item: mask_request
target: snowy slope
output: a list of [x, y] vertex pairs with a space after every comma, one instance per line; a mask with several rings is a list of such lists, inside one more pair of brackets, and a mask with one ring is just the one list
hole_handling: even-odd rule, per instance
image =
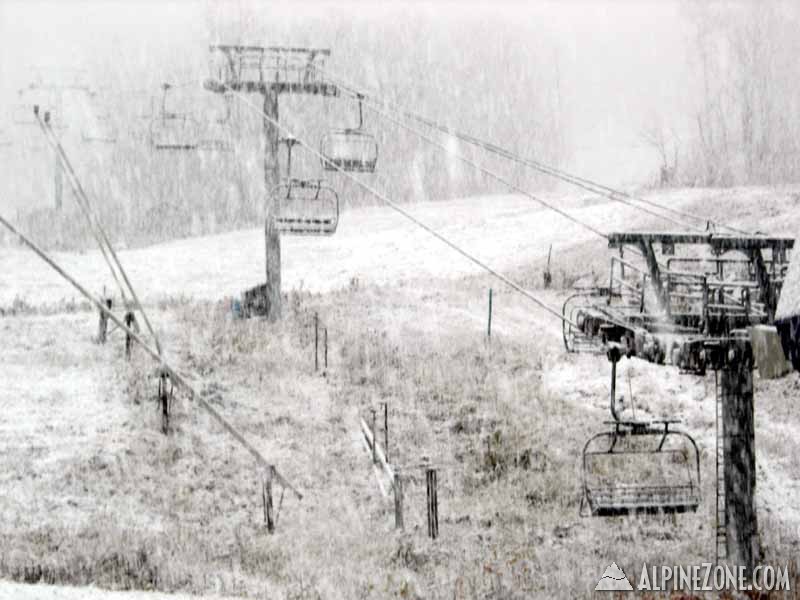
[[[416, 278], [434, 277], [455, 278], [478, 271], [477, 267], [390, 208], [366, 208], [343, 212], [337, 234], [327, 238], [287, 237], [282, 238], [283, 290], [300, 288], [322, 292], [347, 286], [354, 277], [363, 282], [389, 283]], [[480, 259], [501, 270], [525, 264], [545, 256], [551, 243], [555, 252], [579, 243], [596, 240], [603, 249], [603, 240], [595, 234], [525, 197], [515, 196], [492, 196], [405, 205], [406, 210]], [[180, 240], [145, 248], [119, 251], [121, 260], [144, 303], [179, 294], [207, 300], [238, 294], [244, 289], [264, 281], [264, 240], [260, 228], [218, 235]], [[77, 293], [36, 256], [23, 247], [0, 248], [0, 305], [8, 304], [18, 296], [35, 305], [76, 297]], [[570, 200], [551, 197], [547, 199], [602, 232], [652, 224], [654, 217], [611, 201], [593, 201], [589, 207], [575, 198]], [[76, 278], [95, 292], [114, 285], [100, 254], [94, 251], [83, 254], [55, 253], [54, 257]], [[709, 194], [701, 190], [683, 190], [666, 199], [673, 207], [682, 206]]]

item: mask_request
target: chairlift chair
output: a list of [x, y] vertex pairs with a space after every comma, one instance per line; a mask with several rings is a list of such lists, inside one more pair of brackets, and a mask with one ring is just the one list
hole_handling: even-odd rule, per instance
[[216, 117], [207, 123], [204, 131], [199, 134], [197, 148], [200, 151], [213, 152], [232, 152], [234, 148], [230, 130], [231, 114], [231, 101], [230, 96], [224, 95], [225, 106], [225, 110], [222, 116]]
[[274, 218], [276, 228], [280, 233], [292, 235], [332, 235], [337, 229], [339, 217], [339, 198], [335, 191], [320, 179], [299, 179], [291, 177], [291, 164], [292, 148], [299, 142], [292, 137], [280, 140], [287, 145], [287, 177], [271, 191], [271, 197], [278, 210]]
[[198, 123], [191, 115], [184, 113], [178, 113], [167, 111], [166, 106], [167, 95], [172, 86], [168, 84], [162, 84], [163, 93], [160, 114], [151, 120], [150, 127], [150, 142], [152, 147], [157, 150], [166, 150], [185, 151], [197, 149], [199, 141]]
[[276, 227], [281, 233], [295, 235], [332, 235], [337, 230], [339, 214], [338, 196], [332, 188], [324, 184], [323, 180], [312, 180], [290, 179], [278, 185], [274, 192], [278, 200], [278, 212], [275, 219]]
[[363, 128], [363, 110], [362, 105], [363, 95], [357, 94], [359, 119], [358, 126], [354, 128], [334, 129], [326, 133], [320, 141], [320, 152], [324, 169], [330, 171], [340, 170], [354, 172], [366, 172], [371, 173], [375, 171], [378, 155], [378, 145], [375, 137]]
[[83, 141], [89, 143], [93, 142], [107, 144], [112, 144], [117, 142], [118, 134], [117, 129], [111, 119], [110, 113], [102, 113], [95, 116], [92, 123], [82, 129], [81, 134]]
[[619, 345], [610, 345], [608, 357], [612, 364], [610, 406], [613, 420], [608, 422], [610, 429], [592, 436], [584, 445], [582, 458], [583, 494], [580, 510], [582, 516], [613, 516], [640, 513], [681, 513], [698, 510], [701, 500], [700, 458], [697, 444], [689, 434], [671, 427], [679, 421], [671, 419], [648, 421], [620, 419], [617, 411], [615, 395], [616, 364], [622, 356]]

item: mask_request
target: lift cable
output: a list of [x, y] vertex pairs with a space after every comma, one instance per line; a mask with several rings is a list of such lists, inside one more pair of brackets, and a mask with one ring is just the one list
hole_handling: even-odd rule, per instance
[[[96, 226], [89, 207], [84, 202], [81, 196], [75, 192], [74, 197], [86, 220], [90, 230], [96, 242], [118, 288], [121, 295], [122, 302], [126, 305], [128, 304], [124, 287], [111, 260], [104, 244], [100, 233]], [[53, 147], [53, 143], [50, 137], [52, 130], [42, 119], [37, 105], [34, 109], [35, 116], [40, 127], [48, 143]]]
[[[48, 122], [42, 123], [48, 142], [57, 153], [66, 169], [67, 177], [75, 194], [76, 198], [81, 198], [85, 204], [103, 241], [127, 287], [134, 301], [134, 307], [140, 312], [153, 339], [160, 356], [162, 349], [160, 341], [122, 265], [94, 209], [90, 200], [78, 178], [74, 169], [60, 142], [55, 136]], [[41, 120], [36, 109], [37, 119]]]
[[[538, 198], [527, 192], [474, 161], [459, 153], [445, 143], [438, 141], [415, 128], [383, 111], [373, 101], [372, 105], [368, 99], [366, 103], [367, 107], [380, 116], [414, 134], [421, 139], [439, 148], [446, 153], [470, 165], [520, 193], [566, 216], [566, 214], [553, 206], [545, 203]], [[621, 203], [660, 219], [668, 221], [676, 225], [698, 231], [703, 231], [691, 225], [621, 199], [616, 199]], [[602, 237], [608, 237], [604, 233]]]
[[495, 144], [456, 130], [431, 119], [427, 118], [386, 100], [366, 93], [337, 76], [331, 76], [330, 71], [317, 66], [313, 66], [351, 96], [370, 101], [375, 105], [384, 107], [415, 121], [507, 159], [579, 187], [584, 190], [604, 196], [613, 201], [621, 202], [685, 227], [698, 229], [683, 222], [679, 222], [646, 210], [622, 199], [643, 203], [678, 216], [689, 218], [704, 224], [710, 224], [728, 229], [737, 233], [746, 234], [750, 233], [719, 222], [713, 221], [688, 212], [677, 210], [659, 203], [634, 196], [628, 193], [566, 172], [534, 160], [525, 158]]
[[[258, 106], [241, 93], [229, 89], [233, 96], [237, 98], [247, 107], [257, 113], [287, 136], [295, 139], [321, 160], [328, 164], [335, 170], [355, 183], [413, 223], [423, 229], [458, 253], [533, 302], [546, 311], [577, 328], [577, 324], [564, 316], [557, 310], [551, 307], [530, 292], [462, 248], [432, 228], [415, 217], [391, 200], [360, 179], [331, 162], [314, 147], [302, 139], [296, 136], [284, 125], [271, 117]], [[568, 218], [603, 237], [607, 236], [588, 225], [582, 223], [566, 213], [562, 213]]]
[[171, 378], [186, 390], [190, 399], [195, 401], [204, 409], [231, 435], [247, 450], [253, 455], [259, 465], [267, 470], [269, 476], [275, 477], [279, 484], [293, 492], [301, 500], [303, 495], [283, 477], [271, 463], [228, 421], [206, 400], [194, 389], [187, 379], [165, 362], [161, 353], [151, 348], [135, 331], [130, 328], [98, 299], [72, 277], [66, 271], [31, 240], [19, 231], [0, 214], [0, 223], [16, 236], [45, 262], [74, 287], [96, 307], [143, 348], [169, 374]]

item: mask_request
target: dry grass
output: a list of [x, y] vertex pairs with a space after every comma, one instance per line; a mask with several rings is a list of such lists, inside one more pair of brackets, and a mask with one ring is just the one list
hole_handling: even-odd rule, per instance
[[[471, 278], [451, 283], [366, 287], [355, 282], [349, 289], [324, 295], [294, 293], [287, 298], [284, 322], [232, 321], [225, 306], [180, 299], [165, 303], [155, 315], [175, 363], [192, 376], [194, 385], [277, 465], [278, 469], [307, 495], [301, 503], [285, 495], [275, 535], [267, 535], [262, 524], [259, 475], [251, 458], [195, 406], [178, 397], [171, 436], [160, 435], [152, 363], [139, 352], [126, 366], [119, 337], [103, 349], [87, 343], [96, 323], [92, 313], [78, 313], [65, 323], [30, 312], [4, 320], [9, 339], [33, 342], [25, 351], [6, 349], [0, 359], [46, 367], [63, 363], [66, 351], [94, 381], [92, 402], [100, 403], [104, 421], [96, 427], [73, 406], [72, 384], [64, 379], [51, 413], [21, 414], [22, 426], [3, 443], [14, 469], [4, 477], [3, 521], [0, 525], [0, 576], [17, 580], [96, 585], [111, 589], [152, 589], [274, 598], [470, 598], [589, 597], [604, 567], [614, 560], [632, 577], [642, 563], [695, 564], [712, 559], [713, 487], [712, 404], [707, 403], [707, 381], [678, 378], [650, 365], [633, 362], [632, 382], [639, 409], [654, 413], [680, 411], [702, 445], [705, 502], [697, 515], [583, 520], [579, 516], [581, 447], [607, 417], [607, 365], [604, 358], [564, 356], [551, 319], [531, 315], [527, 305], [499, 289], [495, 297], [496, 327], [490, 344], [485, 338], [486, 279]], [[380, 496], [366, 452], [358, 439], [358, 419], [385, 402], [390, 406], [390, 458], [406, 475], [406, 532], [394, 532], [391, 501]], [[418, 464], [428, 461], [439, 466], [440, 540], [425, 537], [424, 475]], [[761, 520], [767, 556], [779, 563], [797, 549], [798, 539], [774, 513]], [[313, 314], [329, 329], [329, 370], [314, 374]], [[33, 406], [48, 400], [57, 390], [19, 398]], [[58, 339], [39, 345], [42, 333], [59, 326]], [[772, 461], [780, 451], [765, 439], [761, 447]], [[60, 439], [68, 434], [85, 442], [64, 447]], [[541, 279], [536, 265], [528, 273], [531, 283]], [[545, 293], [555, 304], [562, 292]]]

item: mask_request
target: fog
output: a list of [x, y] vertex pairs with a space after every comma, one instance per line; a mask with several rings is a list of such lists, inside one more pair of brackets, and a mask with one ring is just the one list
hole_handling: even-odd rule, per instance
[[[604, 183], [632, 187], [657, 183], [661, 167], [678, 169], [698, 160], [692, 143], [707, 82], [698, 79], [698, 23], [714, 23], [714, 9], [731, 18], [756, 6], [744, 3], [720, 5], [664, 0], [649, 2], [430, 3], [420, 2], [379, 4], [332, 2], [273, 3], [261, 2], [23, 2], [3, 0], [0, 6], [0, 100], [11, 108], [37, 67], [85, 68], [98, 97], [125, 127], [133, 114], [158, 101], [162, 82], [200, 82], [206, 75], [209, 42], [301, 45], [332, 48], [330, 68], [425, 115], [531, 157]], [[389, 181], [387, 191], [404, 200], [419, 190], [420, 169], [428, 198], [501, 190], [474, 174], [455, 173], [418, 140], [382, 122], [371, 123], [382, 144], [382, 173]], [[307, 99], [287, 100], [280, 118], [309, 136], [319, 136], [332, 119], [348, 119], [353, 106], [320, 107]], [[15, 186], [4, 185], [3, 206], [36, 205], [38, 194], [28, 195], [25, 175], [15, 167]], [[719, 151], [710, 176], [686, 175], [688, 183], [735, 183], [736, 175], [721, 176]], [[516, 170], [508, 175], [531, 189], [550, 189], [559, 183]], [[39, 135], [39, 131], [15, 128], [3, 114], [0, 125], [16, 138]], [[241, 160], [259, 166], [259, 144], [253, 140]], [[72, 146], [76, 162], [87, 164], [94, 149]], [[246, 175], [254, 191], [259, 185], [258, 168]], [[774, 3], [775, 10], [797, 14], [792, 5]], [[35, 179], [46, 179], [46, 158], [31, 159], [44, 165]], [[112, 162], [129, 160], [118, 151]], [[64, 143], [69, 146], [69, 126]]]

